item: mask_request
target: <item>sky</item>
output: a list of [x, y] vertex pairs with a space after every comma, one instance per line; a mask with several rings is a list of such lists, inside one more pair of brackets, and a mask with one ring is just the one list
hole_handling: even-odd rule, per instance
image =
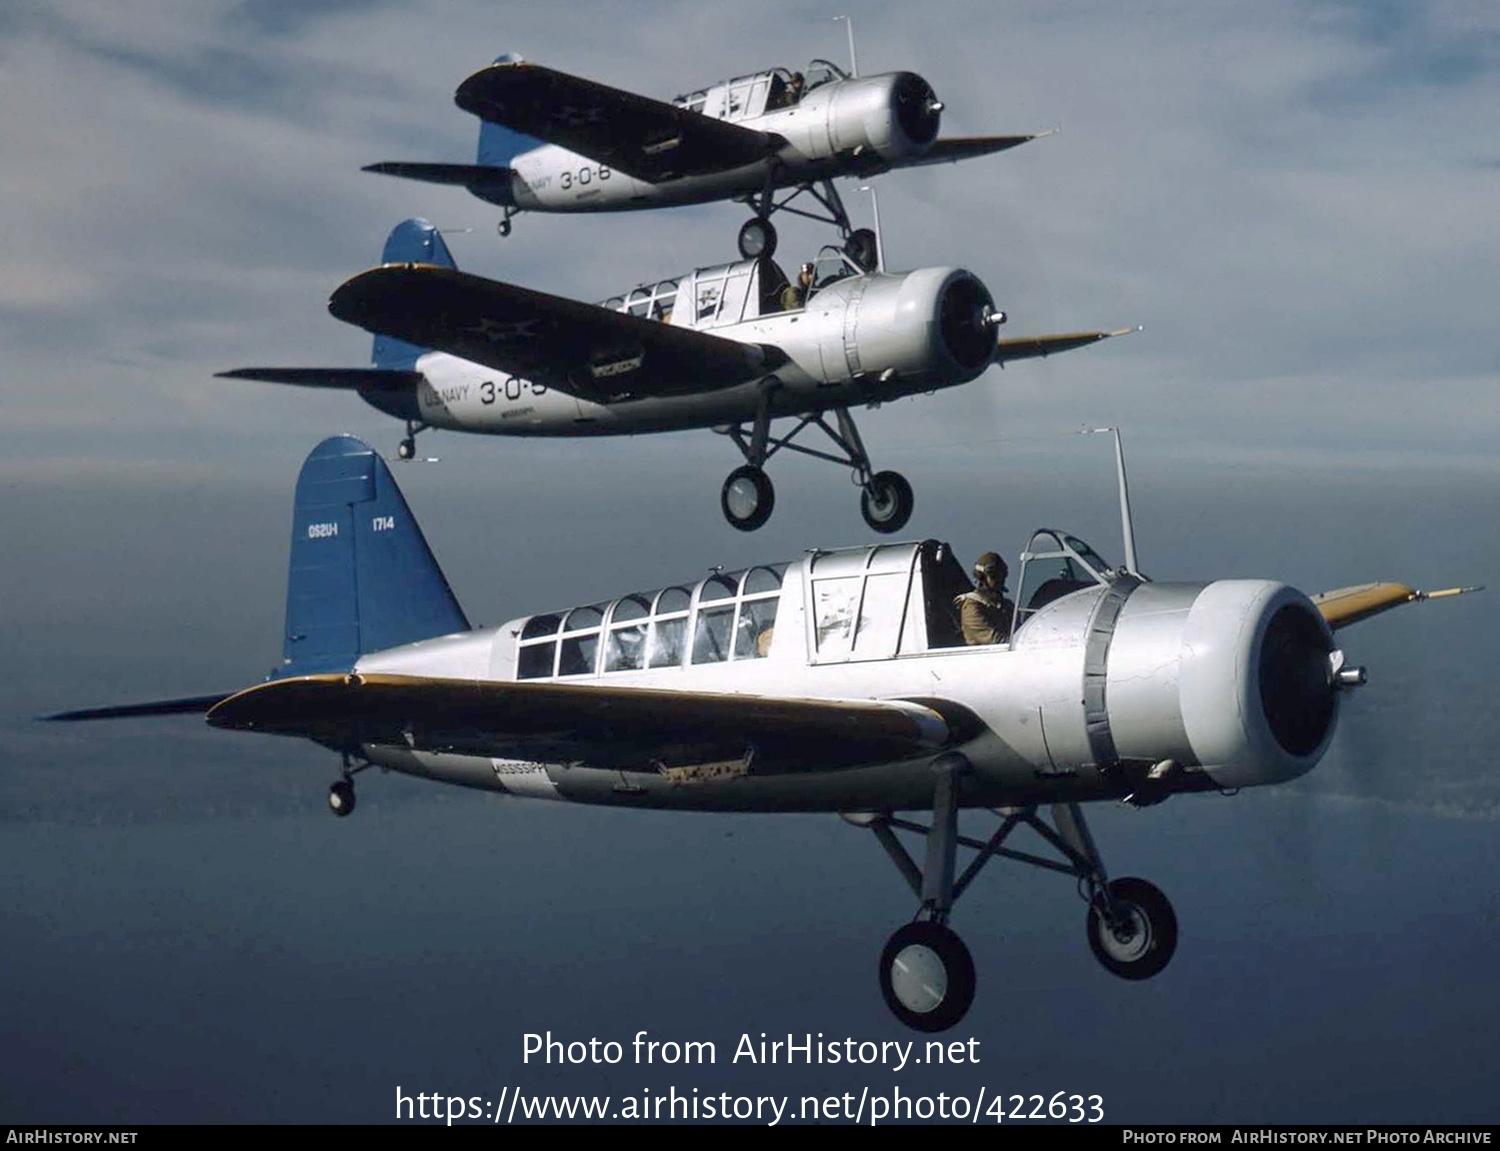
[[[536, 1028], [626, 1038], [639, 1027], [719, 1040], [770, 1027], [897, 1039], [873, 984], [879, 944], [911, 908], [876, 846], [829, 817], [649, 816], [508, 801], [385, 776], [361, 778], [360, 812], [336, 825], [320, 808], [335, 766], [314, 747], [207, 731], [191, 720], [43, 730], [28, 717], [64, 707], [231, 689], [257, 680], [279, 655], [291, 489], [300, 460], [323, 435], [347, 430], [393, 452], [400, 426], [350, 398], [211, 378], [231, 366], [365, 364], [369, 338], [326, 315], [328, 293], [375, 260], [388, 228], [413, 213], [440, 224], [462, 268], [586, 300], [729, 257], [743, 210], [733, 204], [598, 218], [522, 216], [501, 241], [494, 210], [463, 194], [360, 173], [374, 160], [471, 160], [476, 125], [451, 103], [456, 84], [502, 51], [663, 98], [730, 74], [848, 53], [842, 26], [806, 5], [12, 2], [0, 10], [0, 412], [0, 642], [7, 654], [0, 728], [0, 912], [15, 931], [0, 976], [29, 993], [0, 1008], [6, 1047], [0, 1114], [21, 1121], [386, 1120], [397, 1084], [618, 1092], [701, 1080], [521, 1067], [518, 1036]], [[1056, 523], [1119, 555], [1110, 454], [1081, 424], [1125, 427], [1143, 568], [1159, 578], [1276, 577], [1310, 591], [1384, 577], [1426, 586], [1487, 581], [1495, 546], [1500, 16], [1486, 3], [852, 5], [862, 70], [915, 69], [945, 101], [944, 134], [1061, 130], [994, 158], [878, 180], [888, 264], [962, 263], [989, 284], [1016, 334], [1142, 324], [1142, 333], [858, 415], [874, 462], [909, 475], [918, 499], [909, 534], [1014, 555], [1037, 524]], [[1488, 974], [1500, 907], [1477, 876], [1494, 874], [1500, 790], [1487, 768], [1494, 730], [1485, 673], [1500, 654], [1484, 600], [1429, 606], [1362, 625], [1351, 653], [1372, 669], [1325, 764], [1297, 785], [1095, 817], [1106, 855], [1168, 890], [1185, 928], [1174, 966], [1146, 987], [1123, 987], [1093, 965], [1065, 882], [988, 872], [955, 919], [982, 968], [971, 1032], [994, 1056], [952, 1081], [1042, 1091], [1106, 1084], [1110, 1117], [1166, 1121], [1493, 1121], [1495, 994]], [[720, 438], [697, 432], [584, 444], [424, 434], [441, 463], [400, 468], [399, 479], [472, 620], [484, 623], [866, 538], [853, 487], [825, 464], [776, 459], [777, 514], [753, 537], [725, 527], [715, 497], [738, 457]], [[769, 1090], [866, 1080], [738, 1067], [718, 1081]], [[783, 226], [783, 253], [825, 242], [817, 227]]]

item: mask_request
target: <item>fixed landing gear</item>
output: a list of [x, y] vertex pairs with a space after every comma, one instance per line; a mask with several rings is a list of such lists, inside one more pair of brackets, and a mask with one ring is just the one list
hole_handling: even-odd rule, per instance
[[[754, 531], [768, 520], [774, 505], [774, 490], [763, 469], [767, 460], [782, 448], [852, 468], [855, 481], [861, 490], [861, 511], [867, 525], [884, 535], [902, 530], [914, 509], [914, 496], [909, 482], [896, 471], [874, 472], [853, 419], [846, 407], [832, 409], [836, 421], [831, 426], [823, 412], [803, 416], [788, 434], [778, 437], [771, 435], [771, 398], [779, 385], [771, 381], [763, 391], [757, 414], [748, 429], [743, 423], [714, 429], [730, 437], [740, 449], [747, 463], [730, 474], [721, 491], [721, 508], [728, 523], [742, 531]], [[843, 454], [837, 455], [793, 442], [800, 433], [811, 426], [821, 430]]]
[[1089, 943], [1098, 961], [1113, 974], [1128, 980], [1144, 980], [1160, 972], [1167, 964], [1175, 951], [1177, 932], [1175, 913], [1165, 895], [1151, 883], [1135, 877], [1122, 877], [1108, 883], [1108, 899], [1091, 903], [1086, 926]]
[[[844, 205], [832, 181], [824, 180], [817, 184], [799, 184], [778, 202], [770, 182], [760, 193], [750, 194], [744, 198], [756, 214], [741, 226], [737, 238], [737, 246], [741, 259], [770, 258], [776, 250], [777, 234], [770, 218], [775, 212], [783, 212], [835, 226], [845, 251], [862, 269], [872, 272], [878, 265], [878, 244], [875, 232], [868, 228], [854, 229]], [[791, 206], [793, 202], [805, 195], [815, 201], [821, 210]]]
[[756, 216], [745, 222], [740, 228], [737, 239], [738, 250], [742, 259], [770, 258], [774, 255], [778, 239], [776, 230], [767, 217]]
[[844, 251], [858, 266], [866, 271], [874, 271], [878, 263], [878, 242], [874, 230], [863, 228], [849, 233], [844, 244]]
[[341, 778], [330, 785], [328, 796], [328, 805], [333, 814], [341, 818], [346, 817], [352, 813], [356, 805], [356, 797], [353, 776], [369, 766], [368, 762], [355, 764], [351, 756], [346, 753], [343, 758]]
[[730, 525], [742, 531], [755, 531], [768, 520], [774, 507], [774, 488], [769, 478], [761, 468], [753, 465], [745, 465], [732, 472], [726, 479], [721, 492], [721, 509]]
[[913, 1029], [928, 1032], [946, 1030], [961, 1020], [973, 1002], [976, 984], [973, 959], [959, 936], [944, 924], [917, 920], [898, 929], [887, 943], [880, 960], [880, 987], [885, 1002], [897, 1019]]
[[408, 420], [406, 424], [406, 437], [398, 443], [397, 454], [399, 459], [403, 461], [410, 461], [415, 458], [416, 450], [416, 435], [429, 426], [424, 423]]
[[356, 797], [352, 779], [341, 779], [330, 786], [328, 797], [328, 804], [330, 809], [336, 816], [345, 817], [352, 813], [356, 804]]
[[914, 494], [908, 481], [896, 471], [884, 471], [874, 475], [861, 491], [861, 512], [867, 524], [876, 532], [887, 533], [899, 530], [909, 519], [914, 506]]
[[[916, 919], [894, 932], [880, 957], [879, 982], [883, 999], [897, 1019], [916, 1030], [936, 1033], [958, 1024], [974, 1001], [976, 970], [968, 949], [947, 924], [953, 906], [991, 858], [1000, 857], [1075, 877], [1088, 904], [1087, 935], [1094, 956], [1111, 973], [1127, 980], [1145, 980], [1163, 971], [1175, 952], [1178, 925], [1170, 903], [1154, 885], [1132, 876], [1110, 881], [1077, 803], [1054, 804], [1051, 827], [1039, 816], [1036, 805], [996, 810], [1002, 824], [987, 841], [959, 835], [957, 821], [963, 778], [971, 768], [964, 755], [949, 752], [934, 761], [935, 784], [932, 824], [927, 826], [886, 813], [845, 814], [846, 821], [871, 830], [921, 902]], [[1052, 858], [1004, 846], [1012, 833], [1024, 824], [1062, 858]], [[895, 834], [896, 829], [922, 835], [926, 856], [920, 868]], [[977, 853], [955, 879], [956, 849], [961, 846]]]
[[501, 218], [497, 223], [497, 233], [502, 238], [508, 237], [511, 233], [512, 229], [511, 218], [515, 214], [513, 209], [505, 208]]

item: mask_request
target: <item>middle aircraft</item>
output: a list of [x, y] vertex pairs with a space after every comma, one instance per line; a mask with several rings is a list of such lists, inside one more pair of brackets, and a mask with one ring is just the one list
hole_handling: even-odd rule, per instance
[[[709, 427], [731, 437], [746, 461], [723, 482], [720, 505], [729, 524], [746, 532], [764, 525], [774, 508], [774, 489], [763, 465], [782, 448], [853, 468], [866, 524], [880, 533], [899, 531], [915, 505], [911, 486], [898, 472], [874, 470], [849, 409], [967, 383], [995, 364], [1078, 348], [1134, 329], [998, 339], [1004, 316], [979, 278], [958, 267], [935, 267], [895, 274], [863, 267], [843, 249], [828, 245], [792, 281], [769, 256], [694, 270], [594, 305], [460, 272], [436, 227], [416, 218], [397, 226], [387, 239], [382, 264], [338, 287], [328, 305], [333, 316], [376, 334], [371, 369], [246, 367], [221, 376], [355, 391], [372, 406], [407, 423], [400, 458], [414, 457], [416, 432], [431, 427], [500, 435], [585, 436], [647, 433]], [[839, 454], [793, 442], [809, 427], [823, 431]], [[783, 417], [798, 421], [786, 434], [772, 435], [772, 422]]]

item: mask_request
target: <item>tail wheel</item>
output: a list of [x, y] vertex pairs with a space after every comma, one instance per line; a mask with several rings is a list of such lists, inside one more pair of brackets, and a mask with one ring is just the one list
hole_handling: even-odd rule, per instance
[[352, 781], [345, 779], [336, 782], [329, 787], [328, 802], [331, 812], [340, 817], [345, 817], [352, 813], [356, 804], [355, 792]]
[[774, 489], [769, 478], [761, 468], [749, 464], [735, 470], [726, 478], [721, 493], [721, 508], [726, 520], [734, 527], [743, 531], [755, 531], [768, 520], [774, 507]]
[[911, 1028], [925, 1032], [938, 1032], [952, 1027], [962, 1019], [973, 1002], [976, 982], [973, 960], [962, 940], [945, 925], [923, 921], [906, 924], [892, 935], [881, 954], [879, 981], [884, 1000], [897, 1019]]
[[876, 268], [878, 261], [878, 248], [877, 237], [873, 230], [862, 228], [851, 233], [845, 243], [844, 250], [849, 257], [864, 270], [871, 271]]
[[1119, 918], [1112, 925], [1099, 905], [1091, 905], [1086, 923], [1090, 946], [1099, 962], [1113, 974], [1128, 980], [1146, 980], [1163, 970], [1174, 954], [1177, 940], [1177, 924], [1174, 911], [1164, 894], [1152, 884], [1139, 878], [1123, 877], [1110, 882], [1108, 890]]
[[777, 232], [768, 219], [757, 216], [745, 222], [740, 229], [737, 240], [739, 253], [743, 259], [770, 258], [774, 255], [777, 244]]
[[861, 512], [868, 526], [878, 532], [887, 534], [896, 532], [906, 525], [914, 508], [914, 496], [910, 483], [902, 476], [892, 470], [875, 474], [861, 493]]

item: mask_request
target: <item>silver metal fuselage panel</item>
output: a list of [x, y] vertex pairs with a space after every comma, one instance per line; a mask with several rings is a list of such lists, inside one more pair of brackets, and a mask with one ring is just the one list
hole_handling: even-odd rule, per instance
[[[930, 648], [922, 609], [933, 593], [924, 587], [914, 543], [816, 553], [786, 568], [772, 638], [763, 656], [665, 667], [604, 672], [602, 655], [588, 674], [557, 677], [560, 682], [786, 698], [909, 700], [972, 719], [958, 747], [974, 766], [962, 785], [965, 806], [994, 806], [1102, 798], [1120, 792], [1109, 771], [1119, 762], [1172, 760], [1211, 787], [1277, 782], [1310, 769], [1326, 749], [1328, 737], [1309, 754], [1289, 755], [1273, 743], [1259, 709], [1255, 669], [1266, 619], [1288, 603], [1314, 611], [1300, 592], [1266, 580], [1139, 586], [1127, 590], [1101, 650], [1102, 610], [1110, 589], [1100, 584], [1067, 594], [1027, 617], [1011, 645]], [[614, 805], [713, 810], [856, 810], [931, 806], [933, 752], [904, 761], [833, 771], [805, 770], [762, 776], [728, 767], [699, 778], [414, 751], [405, 747], [367, 746], [370, 761], [410, 774], [514, 794]], [[515, 681], [525, 617], [490, 629], [418, 643], [361, 658], [359, 671], [494, 681]], [[844, 639], [830, 608], [838, 582], [862, 579]], [[1108, 704], [1102, 731], [1084, 690], [1090, 662], [1102, 659], [1099, 688]], [[1114, 747], [1109, 763], [1100, 758], [1101, 746]]]
[[[758, 302], [727, 316], [721, 309], [710, 322], [693, 323], [697, 308], [694, 286], [710, 269], [684, 275], [669, 323], [708, 330], [724, 338], [779, 347], [789, 358], [774, 372], [773, 417], [890, 400], [969, 382], [982, 372], [964, 368], [948, 355], [938, 324], [938, 304], [946, 284], [968, 273], [939, 266], [896, 275], [876, 273], [839, 280], [816, 292], [804, 308], [758, 315]], [[541, 436], [617, 435], [709, 427], [751, 420], [763, 389], [760, 379], [691, 396], [634, 398], [607, 405], [588, 402], [537, 383], [440, 352], [428, 352], [415, 365], [427, 380], [416, 389], [421, 420], [433, 427], [490, 434]]]
[[518, 209], [555, 213], [614, 211], [695, 204], [762, 192], [771, 173], [778, 188], [850, 175], [871, 176], [887, 171], [902, 160], [920, 155], [924, 148], [905, 138], [893, 109], [897, 74], [889, 74], [831, 82], [808, 93], [795, 105], [744, 118], [721, 116], [749, 128], [783, 137], [788, 142], [772, 156], [758, 162], [708, 174], [678, 177], [654, 184], [634, 178], [556, 145], [547, 144], [516, 156], [509, 165], [514, 173], [511, 194]]

